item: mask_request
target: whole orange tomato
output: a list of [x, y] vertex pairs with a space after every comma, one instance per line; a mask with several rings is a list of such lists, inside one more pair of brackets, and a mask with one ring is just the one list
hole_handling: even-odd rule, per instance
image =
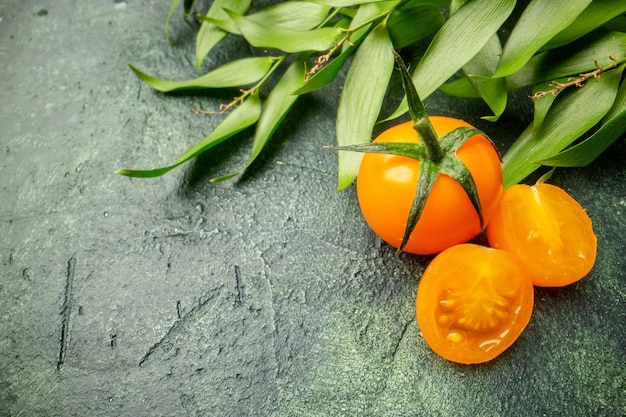
[[515, 342], [530, 320], [534, 301], [533, 285], [526, 269], [515, 256], [507, 252], [472, 244], [460, 244], [445, 250], [436, 256], [426, 269], [419, 283], [416, 300], [416, 315], [421, 334], [434, 352], [448, 360], [464, 364], [474, 364], [489, 361], [503, 352]]
[[[367, 222], [377, 235], [396, 248], [401, 244], [409, 213], [416, 191], [420, 162], [409, 157], [377, 153], [365, 153], [357, 177], [357, 191], [360, 207]], [[435, 254], [455, 244], [466, 242], [481, 232], [479, 216], [461, 185], [443, 173], [438, 177], [428, 198], [421, 216], [404, 249], [408, 252], [419, 254]], [[473, 135], [456, 152], [457, 157], [461, 160], [470, 172], [476, 185], [485, 223], [487, 224], [496, 210], [502, 194], [502, 175], [499, 155], [491, 141], [482, 135]], [[418, 135], [411, 121], [390, 128], [377, 137], [373, 142], [399, 142], [418, 143]], [[462, 120], [441, 116], [431, 116], [430, 120], [437, 135], [441, 136], [459, 127], [473, 127]]]
[[595, 263], [597, 239], [593, 231], [591, 219], [577, 201], [561, 188], [547, 183], [539, 183], [532, 186], [520, 184], [508, 187], [504, 192], [501, 204], [487, 229], [487, 236], [491, 246], [510, 252], [519, 258], [528, 268], [531, 273], [534, 285], [547, 287], [564, 286], [580, 280], [589, 273]]

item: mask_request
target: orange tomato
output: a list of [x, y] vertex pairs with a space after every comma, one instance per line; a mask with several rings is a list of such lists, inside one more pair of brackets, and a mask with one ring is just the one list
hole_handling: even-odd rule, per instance
[[[397, 248], [402, 241], [410, 208], [414, 199], [420, 163], [414, 159], [402, 156], [366, 152], [361, 163], [357, 178], [357, 195], [363, 215], [369, 225], [384, 241]], [[435, 183], [419, 220], [404, 250], [415, 254], [432, 254], [459, 243], [466, 242], [481, 232], [479, 217], [462, 187], [447, 175], [440, 175]], [[482, 135], [474, 135], [457, 150], [456, 154], [468, 168], [476, 185], [486, 225], [496, 210], [502, 194], [502, 174], [499, 156], [493, 144]], [[377, 137], [373, 142], [419, 142], [417, 133], [413, 128], [413, 122], [406, 122], [390, 128]], [[462, 120], [440, 116], [434, 116], [429, 118], [436, 132], [440, 136], [462, 126], [472, 127]]]
[[533, 286], [526, 270], [516, 257], [507, 252], [473, 244], [460, 244], [445, 250], [435, 257], [424, 272], [419, 284], [416, 300], [416, 316], [421, 333], [432, 350], [447, 360], [464, 364], [475, 364], [489, 361], [503, 352], [515, 342], [530, 320], [534, 301]]
[[592, 228], [591, 220], [579, 203], [561, 188], [545, 183], [539, 183], [532, 186], [519, 184], [507, 188], [504, 193], [500, 208], [496, 213], [487, 229], [487, 236], [491, 246], [511, 252], [525, 264], [531, 273], [534, 285], [547, 287], [564, 286], [577, 281], [586, 276], [595, 263], [597, 240]]

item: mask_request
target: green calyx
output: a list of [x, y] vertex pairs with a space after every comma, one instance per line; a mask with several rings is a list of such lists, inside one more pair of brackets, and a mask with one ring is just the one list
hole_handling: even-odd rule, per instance
[[398, 253], [402, 252], [421, 216], [428, 198], [439, 175], [444, 174], [451, 178], [461, 185], [479, 216], [481, 230], [484, 226], [484, 220], [476, 185], [471, 174], [465, 165], [456, 154], [457, 150], [471, 137], [477, 134], [486, 135], [478, 129], [467, 127], [460, 127], [446, 134], [439, 138], [434, 130], [423, 104], [417, 92], [407, 68], [399, 55], [394, 51], [395, 58], [400, 71], [403, 85], [407, 99], [410, 115], [420, 138], [420, 143], [406, 143], [396, 142], [374, 143], [339, 147], [335, 149], [347, 151], [390, 154], [408, 157], [420, 161], [420, 166], [416, 191], [401, 244], [398, 248]]

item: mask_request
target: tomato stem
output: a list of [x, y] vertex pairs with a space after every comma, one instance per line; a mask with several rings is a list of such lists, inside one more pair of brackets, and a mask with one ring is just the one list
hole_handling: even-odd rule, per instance
[[403, 87], [406, 95], [410, 116], [414, 123], [414, 128], [417, 132], [426, 150], [426, 158], [435, 163], [440, 162], [444, 157], [444, 153], [439, 142], [439, 138], [434, 129], [424, 106], [414, 85], [407, 68], [399, 54], [393, 49], [396, 62], [400, 69]]
[[424, 145], [426, 152], [426, 158], [433, 162], [439, 162], [444, 158], [444, 153], [439, 142], [439, 138], [434, 129], [428, 117], [427, 117], [414, 121], [413, 127], [417, 132]]

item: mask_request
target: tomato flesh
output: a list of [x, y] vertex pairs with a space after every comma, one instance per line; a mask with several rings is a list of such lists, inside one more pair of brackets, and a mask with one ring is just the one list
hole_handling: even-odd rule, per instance
[[445, 250], [435, 257], [429, 265], [421, 278], [416, 297], [416, 315], [421, 334], [433, 351], [449, 361], [465, 364], [474, 364], [486, 362], [501, 354], [515, 342], [530, 320], [534, 301], [533, 286], [527, 271], [515, 256], [507, 252], [472, 244], [460, 244]]
[[[396, 248], [401, 244], [408, 216], [416, 191], [420, 162], [404, 156], [368, 153], [363, 157], [357, 178], [357, 194], [362, 213], [369, 226], [385, 241]], [[419, 220], [404, 250], [409, 253], [424, 254], [435, 254], [455, 244], [466, 242], [481, 232], [479, 217], [462, 187], [451, 178], [441, 174], [436, 181]], [[475, 135], [463, 144], [456, 153], [469, 170], [476, 184], [486, 225], [495, 212], [502, 194], [502, 176], [499, 155], [490, 141], [482, 135]], [[382, 133], [373, 142], [403, 142], [418, 143], [418, 136], [411, 121], [394, 126]], [[462, 126], [472, 127], [462, 120], [433, 115], [430, 119], [436, 132], [440, 136]]]
[[561, 188], [547, 183], [540, 183], [532, 186], [520, 184], [509, 187], [505, 190], [500, 208], [494, 216], [487, 230], [487, 236], [491, 246], [508, 251], [516, 255], [528, 268], [531, 273], [534, 285], [539, 286], [551, 287], [568, 285], [581, 279], [588, 274], [595, 263], [597, 240], [592, 228], [591, 220], [579, 203]]

